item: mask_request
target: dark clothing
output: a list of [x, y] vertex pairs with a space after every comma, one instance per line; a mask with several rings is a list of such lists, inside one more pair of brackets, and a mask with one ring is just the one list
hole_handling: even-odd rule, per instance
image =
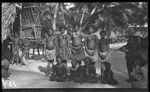
[[62, 62], [61, 64], [57, 64], [53, 66], [53, 73], [51, 77], [50, 78], [51, 81], [56, 81], [60, 82], [61, 81], [65, 81], [65, 80], [67, 76], [67, 69]]
[[[137, 65], [142, 66], [146, 65], [146, 63], [148, 60], [148, 55], [147, 57], [148, 53], [146, 49], [145, 50], [142, 48], [146, 48], [146, 44], [145, 46], [141, 46], [145, 43], [142, 44], [142, 39], [144, 39], [136, 36], [134, 37], [135, 36], [131, 36], [128, 41], [126, 45], [119, 50], [123, 50], [124, 51], [126, 55], [125, 56], [127, 69], [128, 71], [129, 77], [131, 80], [131, 72], [133, 72], [133, 70]], [[144, 42], [147, 43], [149, 42]]]
[[[9, 37], [5, 39], [2, 44], [1, 50], [2, 50], [1, 54], [2, 56], [1, 60], [6, 59], [8, 59], [10, 61], [12, 58], [13, 57], [12, 44], [10, 44], [12, 41], [10, 37]], [[7, 47], [10, 45], [10, 48]]]
[[10, 61], [10, 59], [11, 61], [13, 57], [13, 53], [11, 49], [10, 49], [6, 46], [2, 45], [1, 50], [2, 50], [1, 53], [2, 57], [1, 60], [6, 59]]
[[96, 69], [95, 68], [91, 66], [89, 67], [83, 66], [82, 70], [83, 68], [83, 81], [85, 82], [96, 83], [97, 82], [96, 73]]
[[112, 81], [113, 79], [113, 71], [111, 70], [104, 70], [104, 80], [108, 82], [108, 83]]
[[79, 70], [74, 68], [71, 68], [70, 71], [70, 79], [75, 82], [81, 82], [82, 81], [80, 75]]
[[114, 79], [113, 72], [112, 70], [104, 70], [104, 74], [102, 80], [103, 83], [112, 84], [113, 85], [114, 84], [118, 84], [116, 80]]
[[148, 49], [148, 37], [144, 37], [146, 38], [141, 38], [141, 47], [147, 49]]
[[78, 49], [72, 47], [74, 46], [70, 46], [70, 53], [68, 55], [70, 56], [68, 57], [74, 60], [79, 61], [80, 61], [85, 58], [84, 48], [82, 47], [78, 48]]

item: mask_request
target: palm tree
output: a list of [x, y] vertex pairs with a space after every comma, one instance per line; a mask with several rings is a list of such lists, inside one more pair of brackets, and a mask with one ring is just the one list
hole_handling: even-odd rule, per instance
[[[97, 30], [99, 27], [103, 28], [112, 29], [108, 27], [117, 27], [126, 28], [130, 25], [144, 25], [147, 21], [147, 3], [143, 2], [142, 3], [138, 2], [132, 2], [134, 3], [129, 2], [125, 3], [126, 2], [111, 2], [109, 3], [86, 3], [80, 4], [82, 3], [76, 3], [76, 8], [75, 6], [72, 10], [70, 9], [73, 13], [69, 14], [68, 12], [66, 15], [66, 21], [73, 26], [76, 25], [81, 26], [81, 23], [83, 28], [82, 31], [86, 33], [89, 27], [91, 27], [91, 26]], [[82, 22], [76, 21], [77, 20], [82, 20]], [[85, 14], [84, 15], [84, 18], [81, 15]], [[86, 13], [84, 14], [85, 9]], [[73, 20], [73, 24], [72, 22]], [[76, 19], [77, 18], [79, 19]], [[94, 24], [96, 25], [93, 25]]]
[[[41, 20], [43, 24], [44, 25], [49, 27], [49, 29], [52, 28], [56, 33], [56, 30], [61, 30], [61, 28], [65, 28], [69, 30], [67, 31], [79, 31], [79, 30], [86, 34], [91, 33], [88, 31], [89, 27], [92, 27], [95, 31], [92, 32], [98, 31], [96, 30], [101, 29], [105, 29], [109, 30], [108, 33], [109, 33], [110, 29], [116, 28], [114, 27], [126, 28], [130, 25], [144, 25], [147, 21], [147, 13], [148, 15], [147, 8], [147, 3], [145, 2], [139, 3], [141, 2], [114, 2], [104, 3], [106, 2], [101, 3], [97, 2], [99, 3], [69, 3], [74, 5], [73, 7], [68, 9], [66, 3], [50, 3], [42, 4], [41, 11], [42, 11], [41, 16]], [[77, 28], [78, 26], [78, 30], [74, 30]]]
[[[54, 32], [59, 29], [64, 28], [68, 29], [68, 33], [70, 31], [76, 31], [74, 30], [77, 26], [78, 28], [78, 30], [76, 30], [87, 34], [89, 33], [91, 34], [88, 29], [91, 27], [95, 30], [93, 32], [97, 31], [99, 29], [107, 29], [107, 30], [109, 34], [110, 29], [112, 29], [116, 27], [125, 28], [126, 28], [130, 25], [134, 25], [133, 26], [137, 25], [142, 26], [146, 23], [148, 23], [148, 2], [106, 2], [108, 3], [102, 2], [98, 2], [96, 3], [70, 3], [73, 4], [73, 7], [68, 9], [66, 7], [68, 6], [64, 3], [39, 3], [40, 5], [40, 19], [41, 23], [45, 29], [46, 28], [49, 32], [49, 29], [53, 29]], [[10, 24], [12, 24], [14, 20], [14, 16], [16, 12], [17, 3], [3, 3], [2, 6], [2, 38], [6, 38], [3, 36], [8, 32]]]

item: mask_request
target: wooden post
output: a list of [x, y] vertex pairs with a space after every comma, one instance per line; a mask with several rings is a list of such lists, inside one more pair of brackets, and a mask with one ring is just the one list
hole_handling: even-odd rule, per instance
[[21, 10], [20, 11], [20, 33], [22, 39], [22, 21]]

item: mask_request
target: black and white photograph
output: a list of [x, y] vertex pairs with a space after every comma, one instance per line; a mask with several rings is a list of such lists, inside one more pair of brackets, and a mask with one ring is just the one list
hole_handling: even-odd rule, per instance
[[21, 2], [2, 2], [1, 5], [1, 73], [2, 89], [22, 89], [26, 88], [29, 89], [33, 88], [37, 89], [42, 88], [131, 88], [135, 88], [148, 89], [148, 2]]

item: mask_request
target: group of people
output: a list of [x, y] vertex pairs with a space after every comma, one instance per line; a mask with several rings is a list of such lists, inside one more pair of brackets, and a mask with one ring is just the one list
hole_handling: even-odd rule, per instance
[[[49, 76], [50, 81], [55, 81], [60, 82], [71, 81], [80, 83], [84, 83], [86, 82], [91, 83], [95, 83], [100, 82], [115, 85], [113, 84], [118, 84], [116, 80], [114, 79], [113, 75], [113, 71], [111, 69], [111, 64], [107, 62], [102, 63], [105, 65], [105, 71], [104, 69], [103, 74], [102, 76], [98, 76], [96, 73], [95, 62], [93, 62], [93, 61], [90, 57], [86, 57], [81, 61], [76, 61], [72, 59], [68, 60], [70, 61], [72, 66], [69, 69], [67, 66], [67, 60], [62, 59], [62, 57], [58, 56], [56, 58], [56, 62], [58, 63], [54, 64], [54, 60], [52, 60], [49, 62], [53, 65], [52, 66], [51, 70], [50, 70], [46, 72], [46, 76], [50, 75]], [[84, 61], [84, 66], [83, 64]], [[50, 69], [49, 67], [48, 69]]]
[[[115, 80], [113, 76], [113, 72], [111, 69], [111, 64], [109, 61], [109, 48], [110, 40], [106, 38], [106, 31], [102, 30], [100, 34], [101, 39], [98, 39], [96, 35], [91, 35], [87, 37], [86, 36], [83, 42], [82, 39], [82, 35], [74, 36], [70, 39], [72, 43], [68, 45], [67, 41], [62, 37], [60, 36], [59, 42], [57, 48], [55, 53], [52, 53], [56, 50], [53, 49], [53, 51], [50, 55], [51, 56], [56, 56], [56, 62], [57, 60], [56, 68], [54, 64], [52, 68], [52, 73], [50, 76], [50, 80], [55, 81], [53, 80], [57, 81], [62, 78], [63, 81], [70, 80], [74, 81], [75, 82], [98, 82], [99, 80], [104, 83], [113, 84], [118, 84], [116, 80]], [[146, 85], [146, 76], [143, 75], [147, 73], [142, 71], [143, 67], [147, 66], [148, 58], [148, 37], [144, 38], [142, 38], [139, 36], [134, 36], [132, 33], [131, 35], [127, 37], [127, 44], [119, 49], [117, 49], [125, 53], [126, 65], [129, 77], [131, 84], [138, 82], [142, 80], [140, 84]], [[100, 62], [101, 66], [100, 65], [101, 71], [101, 76], [97, 77], [95, 65], [96, 62]], [[67, 66], [66, 68], [64, 67], [68, 64], [63, 62], [63, 61], [68, 62], [70, 59], [72, 66], [69, 70], [69, 74], [67, 71]], [[59, 76], [59, 72], [56, 70], [60, 71], [64, 69], [65, 71], [63, 76], [60, 74], [61, 78], [57, 76]], [[61, 58], [62, 63], [58, 63], [57, 58]], [[63, 66], [63, 69], [61, 69], [60, 70], [60, 66]], [[81, 62], [85, 62], [83, 66]], [[50, 57], [48, 61], [52, 59], [51, 58]], [[148, 69], [144, 68], [145, 69], [144, 71]], [[63, 74], [64, 73], [60, 72], [61, 73]], [[50, 53], [45, 53], [48, 54]]]
[[[46, 44], [46, 59], [48, 63], [47, 66], [46, 76], [49, 76], [50, 80], [53, 81], [63, 82], [64, 81], [71, 81], [83, 83], [86, 82], [95, 83], [100, 81], [103, 83], [114, 84], [118, 84], [116, 80], [114, 79], [113, 75], [114, 75], [112, 70], [111, 69], [111, 64], [109, 61], [109, 43], [110, 43], [108, 39], [106, 39], [106, 31], [102, 30], [100, 34], [101, 39], [98, 39], [96, 35], [90, 35], [86, 37], [85, 38], [83, 42], [82, 37], [84, 36], [80, 34], [69, 37], [66, 35], [60, 35], [56, 37], [52, 35], [48, 36], [47, 34], [46, 39], [47, 37]], [[126, 64], [130, 80], [139, 81], [141, 80], [141, 78], [145, 78], [146, 77], [142, 75], [147, 73], [141, 71], [141, 69], [147, 65], [148, 59], [148, 37], [144, 38], [141, 38], [137, 36], [129, 36], [128, 39], [127, 44], [121, 48], [119, 50], [124, 52], [125, 54]], [[2, 77], [8, 78], [10, 74], [8, 71], [9, 67], [9, 65], [13, 57], [13, 51], [12, 47], [8, 47], [10, 40], [8, 36], [8, 39], [4, 40], [2, 47]], [[101, 75], [100, 77], [97, 75], [95, 65], [99, 61], [101, 65]], [[71, 62], [71, 68], [68, 69], [67, 64], [69, 62]], [[139, 71], [136, 70], [140, 70], [142, 74], [139, 74]], [[69, 40], [67, 39], [71, 39], [71, 41]]]
[[[113, 84], [118, 84], [116, 80], [115, 80], [113, 76], [113, 72], [111, 69], [111, 64], [108, 60], [109, 48], [109, 41], [110, 40], [106, 39], [106, 30], [105, 32], [104, 30], [100, 32], [101, 39], [99, 40], [96, 35], [94, 35], [86, 37], [84, 41], [82, 40], [83, 36], [80, 34], [76, 36], [76, 35], [71, 38], [72, 43], [67, 40], [65, 35], [61, 36], [55, 41], [56, 39], [52, 36], [49, 37], [48, 44], [46, 52], [46, 58], [48, 62], [46, 76], [49, 76], [51, 81], [71, 81], [83, 83], [84, 82], [96, 83], [100, 81], [104, 83]], [[98, 76], [98, 74], [96, 72], [95, 62], [96, 64], [97, 62], [101, 63], [101, 76]], [[67, 66], [67, 62], [70, 62], [71, 64], [71, 68], [68, 68]], [[56, 44], [56, 48], [55, 50], [55, 46]], [[57, 41], [57, 45], [56, 43]], [[56, 60], [56, 64], [55, 62]]]

